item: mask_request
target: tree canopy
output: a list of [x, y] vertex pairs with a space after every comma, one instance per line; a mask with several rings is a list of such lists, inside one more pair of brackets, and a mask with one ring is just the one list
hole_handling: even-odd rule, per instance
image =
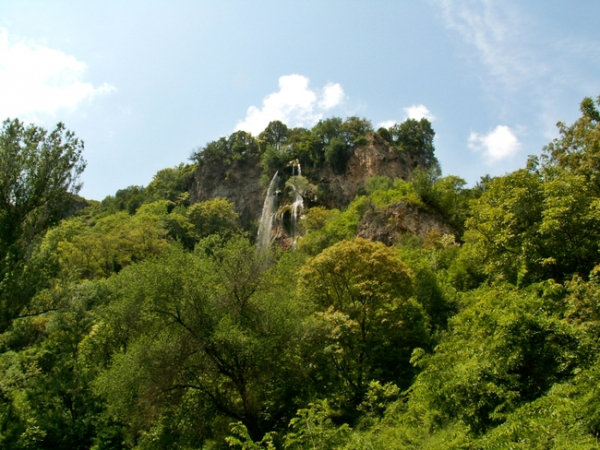
[[[433, 155], [433, 131], [428, 120], [413, 120], [374, 132], [369, 121], [355, 117], [323, 119], [310, 130], [273, 122], [257, 138], [241, 131], [208, 144], [195, 155], [196, 164], [160, 170], [148, 186], [130, 186], [99, 202], [86, 202], [82, 209], [69, 206], [84, 166], [81, 142], [61, 125], [51, 132], [16, 121], [4, 121], [0, 144], [0, 449], [150, 450], [167, 449], [477, 449], [600, 449], [600, 196], [597, 161], [600, 100], [585, 99], [581, 105], [582, 116], [571, 125], [559, 124], [560, 136], [522, 168], [499, 177], [485, 176], [471, 188], [459, 177], [441, 174]], [[366, 140], [368, 145], [385, 146], [418, 167], [404, 178], [372, 177], [345, 208], [315, 201], [297, 216], [298, 245], [292, 250], [277, 244], [257, 252], [255, 238], [241, 227], [235, 204], [215, 194], [206, 201], [194, 201], [193, 183], [212, 158], [220, 162], [224, 178], [230, 169], [252, 163], [256, 173], [275, 168], [284, 170], [278, 193], [288, 209], [301, 193], [307, 202], [319, 196], [324, 183], [305, 174], [324, 165], [330, 178], [344, 176], [326, 165], [339, 163]], [[286, 234], [282, 224], [274, 233]]]
[[78, 179], [86, 164], [82, 156], [83, 142], [77, 138], [60, 123], [50, 132], [34, 125], [25, 125], [17, 119], [3, 121], [0, 135], [0, 308], [2, 312], [0, 320], [0, 329], [6, 327], [11, 319], [18, 315], [29, 299], [30, 291], [28, 284], [31, 280], [24, 281], [23, 265], [31, 253], [32, 243], [69, 211], [74, 194], [80, 189]]

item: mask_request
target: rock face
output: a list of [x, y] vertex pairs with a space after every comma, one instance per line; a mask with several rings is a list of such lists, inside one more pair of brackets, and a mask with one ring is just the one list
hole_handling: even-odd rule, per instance
[[407, 179], [414, 167], [418, 166], [420, 161], [407, 155], [408, 159], [404, 159], [386, 143], [371, 135], [366, 146], [356, 148], [352, 150], [345, 168], [341, 173], [337, 173], [330, 167], [325, 167], [319, 171], [314, 181], [325, 191], [320, 203], [330, 208], [343, 208], [349, 204], [364, 186], [368, 179], [374, 176], [386, 176], [393, 179], [398, 178]]
[[[421, 161], [408, 155], [403, 157], [375, 135], [370, 135], [366, 145], [350, 149], [345, 167], [332, 167], [328, 164], [318, 168], [306, 168], [302, 173], [310, 182], [320, 187], [322, 195], [309, 201], [310, 206], [321, 205], [331, 208], [344, 208], [354, 199], [369, 178], [376, 175], [383, 175], [393, 178], [407, 178], [411, 172]], [[245, 228], [251, 230], [256, 230], [256, 224], [260, 218], [266, 190], [260, 183], [262, 172], [258, 157], [254, 156], [227, 164], [220, 161], [211, 161], [201, 165], [196, 169], [190, 193], [190, 203], [195, 203], [219, 197], [233, 202]], [[279, 199], [280, 206], [287, 203], [291, 200], [283, 195], [284, 183], [291, 174], [282, 174]], [[266, 179], [270, 179], [273, 174], [265, 174]]]
[[190, 204], [217, 198], [224, 198], [234, 203], [236, 212], [240, 215], [241, 220], [246, 229], [256, 229], [256, 223], [260, 218], [266, 189], [260, 185], [261, 168], [257, 157], [251, 157], [227, 165], [221, 162], [212, 162], [200, 165], [194, 173], [194, 177], [190, 193]]
[[431, 232], [435, 232], [441, 235], [455, 233], [438, 214], [421, 209], [403, 202], [399, 202], [381, 210], [371, 210], [366, 212], [357, 229], [357, 236], [374, 241], [379, 241], [389, 246], [394, 245], [402, 234], [409, 233], [419, 236], [423, 238]]

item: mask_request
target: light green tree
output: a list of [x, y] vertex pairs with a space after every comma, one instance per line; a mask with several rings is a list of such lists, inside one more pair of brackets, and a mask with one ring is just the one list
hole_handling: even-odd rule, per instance
[[370, 381], [394, 382], [404, 387], [408, 386], [414, 374], [413, 367], [407, 362], [414, 347], [428, 346], [425, 317], [421, 306], [411, 298], [412, 282], [410, 271], [399, 259], [395, 251], [381, 244], [359, 238], [352, 241], [342, 241], [326, 249], [307, 263], [301, 270], [301, 285], [304, 296], [316, 304], [315, 320], [324, 326], [324, 352], [329, 370], [333, 372], [331, 389], [338, 392], [348, 412], [361, 403]]

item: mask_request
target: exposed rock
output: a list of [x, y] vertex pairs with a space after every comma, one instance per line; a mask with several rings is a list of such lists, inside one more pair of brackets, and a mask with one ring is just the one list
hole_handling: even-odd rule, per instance
[[[351, 148], [345, 167], [332, 167], [326, 163], [323, 167], [306, 169], [303, 173], [310, 182], [319, 186], [322, 192], [321, 198], [307, 199], [310, 206], [322, 205], [331, 208], [344, 209], [362, 189], [369, 178], [376, 175], [383, 175], [393, 178], [407, 178], [411, 172], [421, 161], [406, 155], [406, 159], [374, 134], [370, 134], [365, 146]], [[254, 230], [260, 218], [266, 189], [259, 183], [262, 172], [258, 157], [254, 156], [226, 164], [222, 161], [210, 161], [200, 165], [195, 172], [190, 194], [190, 204], [220, 197], [234, 202], [236, 210], [240, 215], [244, 228]], [[285, 205], [290, 199], [280, 195], [280, 205]], [[282, 190], [291, 173], [281, 179]], [[274, 174], [265, 174], [269, 179]]]
[[454, 234], [455, 232], [451, 227], [446, 224], [442, 217], [435, 213], [407, 204], [403, 201], [382, 209], [372, 209], [366, 212], [357, 229], [357, 236], [374, 241], [378, 241], [390, 246], [395, 244], [398, 240], [400, 236], [406, 233], [411, 233], [423, 238], [428, 234], [433, 231], [441, 235], [448, 234]]
[[323, 204], [330, 208], [343, 208], [349, 204], [364, 186], [368, 179], [374, 176], [386, 176], [390, 178], [408, 178], [413, 168], [420, 162], [416, 160], [406, 160], [385, 142], [380, 140], [374, 134], [369, 136], [368, 145], [352, 149], [345, 170], [339, 174], [334, 173], [331, 167], [326, 167], [321, 170], [316, 181], [324, 190]]
[[190, 203], [192, 204], [216, 198], [224, 198], [234, 203], [236, 212], [238, 213], [245, 228], [253, 228], [260, 218], [266, 189], [259, 184], [261, 169], [258, 158], [250, 157], [227, 165], [222, 162], [212, 162], [200, 165], [194, 173], [194, 178], [190, 192]]

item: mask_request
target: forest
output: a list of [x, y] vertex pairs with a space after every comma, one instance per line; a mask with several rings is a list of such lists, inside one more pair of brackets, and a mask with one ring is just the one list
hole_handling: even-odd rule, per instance
[[[369, 120], [354, 117], [323, 119], [310, 130], [273, 122], [258, 136], [240, 131], [197, 148], [186, 163], [159, 171], [147, 186], [129, 186], [98, 202], [77, 196], [85, 165], [82, 140], [60, 123], [52, 131], [7, 118], [0, 133], [0, 448], [10, 450], [41, 449], [245, 449], [600, 449], [600, 97], [583, 99], [580, 116], [573, 124], [558, 123], [558, 138], [530, 156], [525, 167], [502, 176], [483, 176], [472, 188], [460, 177], [442, 174], [434, 152], [434, 130], [425, 118], [374, 130]], [[216, 170], [234, 187], [236, 173], [244, 168], [257, 174], [260, 207], [269, 195], [278, 202], [271, 215], [254, 213], [222, 195], [199, 200], [196, 187], [204, 174]], [[350, 166], [363, 148], [392, 154], [404, 176], [372, 174], [346, 202], [341, 194], [349, 186]], [[263, 245], [256, 239], [260, 229], [268, 235]], [[265, 216], [270, 227], [260, 228]]]

